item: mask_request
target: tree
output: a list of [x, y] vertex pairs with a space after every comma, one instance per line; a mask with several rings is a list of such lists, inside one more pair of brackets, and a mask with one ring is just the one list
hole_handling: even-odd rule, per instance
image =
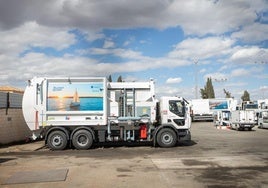
[[204, 89], [200, 89], [201, 96], [203, 99], [214, 98], [215, 98], [214, 88], [212, 83], [212, 79], [211, 78], [207, 78], [207, 81], [205, 87], [204, 85]]
[[232, 97], [230, 92], [224, 89], [223, 89], [225, 96], [225, 98], [234, 98]]
[[122, 76], [119, 76], [117, 80], [117, 82], [123, 82]]
[[250, 95], [246, 89], [241, 97], [242, 101], [250, 101]]
[[110, 82], [112, 82], [112, 77], [113, 76], [109, 75], [108, 80]]

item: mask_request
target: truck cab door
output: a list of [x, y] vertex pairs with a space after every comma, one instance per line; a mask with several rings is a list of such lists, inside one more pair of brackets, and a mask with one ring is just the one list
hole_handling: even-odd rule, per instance
[[168, 123], [172, 123], [174, 126], [178, 127], [178, 126], [180, 127], [185, 125], [186, 113], [185, 103], [184, 101], [176, 100], [169, 100], [168, 103], [169, 107], [168, 118]]

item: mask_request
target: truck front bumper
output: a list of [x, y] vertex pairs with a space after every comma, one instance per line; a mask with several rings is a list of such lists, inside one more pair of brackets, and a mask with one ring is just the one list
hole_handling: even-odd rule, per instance
[[252, 128], [256, 125], [252, 124], [240, 124], [239, 126], [242, 128]]
[[190, 130], [184, 130], [186, 131], [179, 132], [178, 139], [178, 141], [191, 141], [191, 134]]

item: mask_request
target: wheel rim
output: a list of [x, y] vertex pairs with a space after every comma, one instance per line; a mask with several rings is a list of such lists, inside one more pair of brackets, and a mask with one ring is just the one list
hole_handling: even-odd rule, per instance
[[166, 133], [165, 132], [162, 136], [162, 142], [166, 144], [169, 144], [173, 142], [173, 138], [170, 134]]
[[86, 135], [80, 135], [79, 137], [78, 135], [77, 142], [78, 144], [82, 146], [83, 146], [87, 145], [88, 141], [88, 139]]
[[53, 137], [52, 141], [52, 145], [55, 146], [60, 146], [62, 143], [62, 137], [58, 135], [57, 135]]

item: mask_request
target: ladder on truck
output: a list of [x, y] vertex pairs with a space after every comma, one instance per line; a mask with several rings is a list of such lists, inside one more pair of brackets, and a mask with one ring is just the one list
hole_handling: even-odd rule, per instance
[[135, 117], [136, 115], [135, 95], [135, 88], [129, 89], [123, 88], [125, 89], [121, 90], [121, 95], [119, 99], [119, 116], [124, 117]]

